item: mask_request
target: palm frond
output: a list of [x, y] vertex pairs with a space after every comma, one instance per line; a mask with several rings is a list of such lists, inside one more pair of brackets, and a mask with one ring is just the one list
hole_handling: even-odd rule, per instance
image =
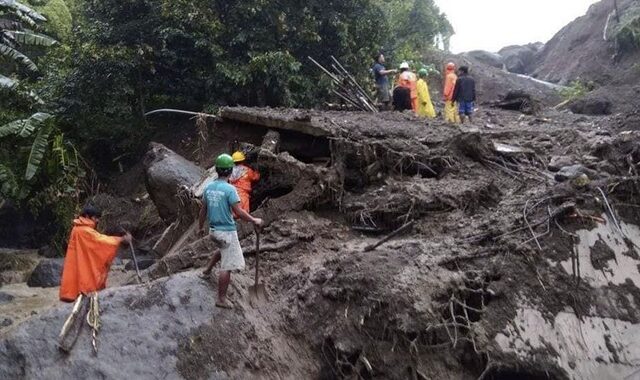
[[27, 163], [25, 174], [25, 178], [28, 182], [36, 175], [40, 168], [44, 156], [47, 150], [49, 143], [49, 136], [51, 132], [51, 128], [46, 127], [40, 129], [37, 134], [32, 145], [30, 154]]
[[0, 56], [4, 56], [9, 58], [23, 65], [27, 68], [32, 71], [37, 71], [37, 67], [33, 61], [31, 61], [28, 57], [17, 50], [5, 44], [0, 44]]
[[11, 35], [16, 42], [20, 44], [35, 46], [42, 46], [49, 47], [56, 44], [58, 42], [52, 38], [45, 35], [26, 30], [23, 31], [7, 31], [7, 34]]
[[47, 20], [43, 15], [31, 8], [25, 5], [14, 0], [0, 0], [0, 9], [5, 9], [12, 10], [15, 14], [26, 22], [30, 24], [34, 24], [37, 22], [43, 22]]
[[0, 138], [12, 135], [22, 137], [22, 138], [27, 137], [31, 135], [45, 122], [53, 116], [47, 113], [43, 113], [39, 112], [32, 115], [28, 118], [14, 121], [1, 126], [0, 127]]

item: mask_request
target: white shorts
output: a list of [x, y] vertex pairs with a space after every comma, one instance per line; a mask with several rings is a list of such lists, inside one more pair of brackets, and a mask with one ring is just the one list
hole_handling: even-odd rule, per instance
[[237, 231], [212, 231], [211, 234], [214, 239], [220, 242], [221, 246], [220, 245], [221, 258], [219, 271], [237, 271], [245, 269], [245, 261], [243, 255], [241, 246], [238, 238]]

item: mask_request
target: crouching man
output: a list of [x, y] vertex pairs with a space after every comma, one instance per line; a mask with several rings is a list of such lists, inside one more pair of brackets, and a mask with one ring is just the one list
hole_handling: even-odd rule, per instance
[[234, 164], [232, 157], [227, 154], [222, 154], [216, 158], [215, 167], [219, 178], [206, 187], [203, 194], [202, 205], [199, 216], [199, 227], [202, 234], [206, 234], [205, 225], [205, 218], [208, 222], [209, 233], [221, 244], [220, 250], [213, 255], [203, 273], [203, 277], [208, 276], [216, 264], [220, 261], [220, 269], [218, 275], [218, 298], [215, 306], [229, 309], [233, 307], [226, 299], [226, 294], [231, 278], [231, 272], [244, 269], [245, 263], [237, 232], [236, 226], [233, 216], [233, 212], [241, 219], [252, 223], [258, 227], [262, 225], [263, 221], [250, 215], [240, 207], [240, 199], [234, 186], [228, 183]]

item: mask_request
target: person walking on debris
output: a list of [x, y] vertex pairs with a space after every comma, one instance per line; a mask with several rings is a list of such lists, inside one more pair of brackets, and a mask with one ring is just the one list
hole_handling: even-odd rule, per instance
[[400, 67], [400, 74], [398, 77], [398, 85], [402, 87], [408, 88], [410, 91], [411, 109], [416, 113], [418, 105], [417, 80], [417, 76], [410, 70], [410, 66], [407, 62], [403, 62]]
[[453, 97], [456, 83], [457, 81], [457, 76], [455, 72], [456, 67], [454, 63], [451, 62], [446, 65], [446, 71], [445, 78], [443, 95], [445, 103], [444, 113], [445, 121], [449, 123], [459, 123], [460, 121], [458, 111], [456, 107], [455, 101]]
[[426, 81], [428, 72], [425, 68], [419, 70], [418, 74], [420, 79], [418, 80], [417, 85], [418, 103], [417, 116], [422, 117], [435, 118], [436, 116], [435, 110], [431, 101], [428, 85]]
[[88, 204], [82, 211], [79, 217], [74, 220], [64, 261], [59, 297], [63, 302], [73, 302], [81, 294], [88, 294], [105, 288], [108, 274], [111, 264], [114, 259], [121, 244], [131, 242], [132, 238], [128, 232], [123, 237], [103, 235], [95, 229], [101, 216], [100, 210]]
[[385, 59], [384, 54], [380, 53], [375, 57], [375, 63], [372, 69], [373, 71], [376, 84], [377, 94], [377, 98], [378, 102], [382, 105], [384, 109], [388, 109], [390, 101], [390, 86], [388, 76], [397, 72], [396, 70], [386, 70], [385, 65], [384, 67]]
[[476, 98], [476, 91], [475, 80], [469, 76], [469, 69], [466, 65], [459, 68], [459, 76], [456, 82], [453, 96], [453, 100], [459, 105], [459, 116], [462, 123], [464, 123], [465, 115], [467, 116], [470, 122], [472, 122], [472, 117], [474, 110]]
[[232, 156], [235, 165], [228, 182], [235, 187], [238, 193], [240, 200], [240, 208], [246, 212], [250, 212], [250, 201], [253, 184], [261, 179], [258, 171], [250, 167], [247, 163], [245, 154], [240, 151], [235, 151]]
[[232, 173], [234, 166], [233, 158], [227, 154], [223, 154], [217, 157], [215, 164], [215, 169], [218, 175], [218, 179], [208, 185], [205, 189], [203, 194], [202, 205], [199, 216], [199, 227], [202, 234], [206, 233], [204, 222], [206, 218], [209, 226], [209, 232], [213, 238], [221, 243], [221, 249], [213, 255], [201, 276], [205, 278], [210, 274], [214, 266], [220, 261], [221, 263], [218, 275], [218, 295], [216, 306], [223, 308], [232, 308], [226, 297], [227, 290], [231, 279], [231, 272], [244, 269], [245, 263], [241, 247], [238, 238], [236, 224], [232, 215], [232, 211], [242, 219], [252, 223], [258, 227], [262, 225], [263, 221], [250, 215], [240, 207], [240, 198], [236, 190], [228, 181]]

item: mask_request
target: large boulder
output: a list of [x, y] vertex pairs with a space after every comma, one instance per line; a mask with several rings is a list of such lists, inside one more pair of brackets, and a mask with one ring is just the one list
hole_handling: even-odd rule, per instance
[[612, 113], [613, 103], [607, 99], [590, 97], [585, 97], [571, 102], [569, 105], [569, 109], [575, 114], [594, 115], [608, 115]]
[[494, 67], [500, 69], [504, 69], [505, 65], [502, 57], [498, 54], [482, 50], [473, 50], [475, 51], [470, 51], [463, 54], [466, 57], [476, 60], [489, 66]]
[[175, 220], [178, 214], [179, 207], [176, 197], [179, 189], [184, 188], [190, 188], [201, 180], [204, 174], [204, 170], [192, 162], [174, 152], [162, 144], [155, 143], [151, 143], [148, 151], [144, 159], [145, 173], [145, 182], [148, 193], [156, 206], [162, 219], [168, 222]]
[[64, 260], [65, 259], [45, 259], [40, 262], [33, 271], [27, 282], [28, 287], [41, 287], [45, 288], [50, 287], [55, 287], [60, 285]]
[[536, 55], [544, 45], [540, 43], [532, 43], [534, 44], [522, 45], [523, 46], [517, 45], [509, 46], [502, 49], [498, 53], [501, 57], [507, 70], [507, 71], [518, 74], [530, 74], [533, 70], [533, 66], [535, 61]]

